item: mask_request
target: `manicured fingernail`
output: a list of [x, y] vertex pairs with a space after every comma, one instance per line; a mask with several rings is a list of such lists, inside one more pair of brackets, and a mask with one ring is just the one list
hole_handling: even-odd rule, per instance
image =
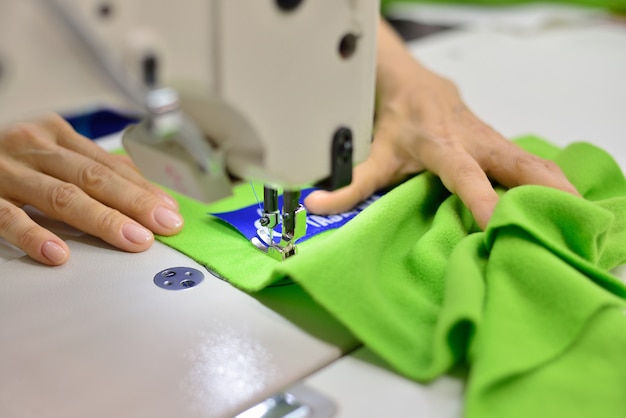
[[163, 194], [159, 194], [159, 196], [166, 204], [172, 208], [177, 209], [179, 208], [177, 201], [166, 193], [161, 193]]
[[42, 246], [41, 250], [43, 255], [50, 261], [55, 264], [61, 263], [67, 258], [67, 254], [66, 250], [54, 241], [46, 241]]
[[174, 230], [179, 228], [183, 225], [183, 220], [181, 216], [173, 211], [164, 207], [157, 207], [154, 213], [155, 220], [163, 227], [167, 229]]
[[127, 223], [123, 225], [122, 230], [123, 236], [129, 241], [136, 244], [144, 244], [152, 240], [153, 236], [151, 232], [137, 224], [133, 223]]

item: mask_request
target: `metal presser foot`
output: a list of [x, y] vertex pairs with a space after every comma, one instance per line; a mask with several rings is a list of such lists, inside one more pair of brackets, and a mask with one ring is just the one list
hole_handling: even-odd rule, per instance
[[[260, 220], [260, 224], [265, 228], [258, 231], [259, 235], [267, 235], [262, 238], [265, 243], [256, 243], [257, 247], [276, 260], [283, 260], [297, 253], [296, 241], [305, 235], [306, 231], [306, 210], [299, 202], [300, 194], [300, 190], [285, 190], [283, 193], [283, 203], [282, 214], [278, 206], [278, 190], [269, 186], [264, 186], [264, 204], [263, 215]], [[275, 228], [282, 222], [280, 242], [276, 243], [274, 237], [276, 233]]]

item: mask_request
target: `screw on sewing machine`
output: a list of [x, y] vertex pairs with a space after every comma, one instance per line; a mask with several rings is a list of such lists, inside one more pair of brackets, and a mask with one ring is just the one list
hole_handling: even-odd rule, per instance
[[276, 0], [276, 3], [279, 8], [284, 11], [291, 11], [297, 8], [302, 2], [302, 0]]
[[354, 34], [348, 33], [341, 38], [339, 45], [338, 51], [340, 55], [343, 59], [347, 59], [351, 57], [355, 53], [357, 46], [358, 37]]
[[353, 146], [352, 133], [350, 129], [341, 127], [337, 130], [333, 139], [335, 152], [333, 155], [333, 157], [343, 164], [351, 162], [352, 158]]
[[112, 16], [113, 8], [111, 4], [107, 2], [103, 2], [98, 5], [97, 9], [97, 13], [100, 18], [105, 19], [109, 18]]

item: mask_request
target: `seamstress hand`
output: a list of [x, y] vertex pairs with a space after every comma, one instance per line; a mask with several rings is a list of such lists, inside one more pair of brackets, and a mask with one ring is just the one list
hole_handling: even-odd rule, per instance
[[388, 25], [381, 20], [379, 27], [377, 66], [377, 102], [374, 138], [369, 158], [354, 169], [352, 184], [335, 192], [314, 192], [304, 203], [312, 213], [329, 214], [348, 210], [377, 190], [401, 181], [409, 175], [428, 169], [438, 175], [448, 190], [458, 195], [472, 213], [478, 225], [485, 228], [498, 200], [498, 196], [491, 185], [490, 178], [509, 188], [523, 184], [535, 184], [549, 186], [578, 194], [557, 165], [528, 153], [507, 140], [480, 120], [465, 106], [455, 86], [449, 81], [425, 69], [410, 54], [402, 42]]
[[69, 248], [61, 239], [32, 220], [22, 208], [26, 205], [34, 207], [53, 219], [60, 220], [126, 251], [137, 252], [147, 250], [154, 240], [153, 233], [171, 235], [180, 231], [183, 223], [176, 202], [163, 191], [143, 178], [127, 157], [109, 154], [94, 143], [78, 134], [60, 116], [50, 114], [31, 122], [18, 123], [0, 131], [0, 236], [21, 249], [34, 259], [44, 264], [59, 265], [68, 260]]

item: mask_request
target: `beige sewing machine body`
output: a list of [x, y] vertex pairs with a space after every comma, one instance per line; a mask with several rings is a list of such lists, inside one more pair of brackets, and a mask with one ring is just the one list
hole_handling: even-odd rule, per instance
[[[261, 417], [276, 416], [335, 417], [397, 416], [461, 417], [463, 381], [447, 376], [431, 385], [420, 385], [392, 373], [343, 327], [296, 286], [273, 287], [255, 296], [244, 294], [180, 253], [158, 243], [144, 253], [130, 255], [33, 212], [33, 216], [70, 243], [73, 258], [63, 267], [51, 268], [35, 263], [14, 247], [0, 241], [0, 416], [13, 417]], [[596, 143], [613, 154], [625, 170], [626, 156], [624, 150], [626, 91], [622, 78], [626, 70], [626, 28], [607, 21], [522, 34], [468, 27], [410, 43], [411, 49], [426, 65], [456, 81], [472, 109], [508, 137], [535, 132], [561, 145], [581, 139]], [[46, 67], [50, 55], [32, 56], [26, 72], [14, 73], [7, 57], [5, 29], [23, 25], [24, 20], [12, 22], [4, 11], [7, 2], [0, 3], [0, 58], [4, 69], [0, 81], [0, 116], [7, 120], [21, 115], [25, 99], [15, 89], [16, 79], [29, 88], [30, 101], [39, 92], [38, 108], [65, 111], [93, 105], [93, 92], [121, 107], [127, 104], [109, 87], [66, 96], [57, 90], [79, 83], [94, 87], [103, 80], [92, 71], [80, 71], [72, 66]], [[154, 282], [165, 273], [179, 270], [193, 278], [194, 286], [165, 291]], [[31, 27], [20, 28], [30, 41], [46, 26], [39, 20], [31, 20]], [[71, 54], [81, 43], [66, 44], [58, 37], [54, 53]], [[45, 70], [54, 74], [57, 85], [42, 82], [36, 75]], [[31, 1], [15, 0], [23, 12], [35, 6]], [[110, 2], [112, 14], [127, 4], [121, 2]], [[246, 11], [239, 9], [239, 26], [255, 23], [241, 18]], [[268, 65], [260, 55], [249, 66]], [[620, 268], [615, 274], [626, 279], [626, 269]], [[55, 108], [54, 98], [64, 101], [62, 107]], [[84, 2], [80, 5], [100, 6], [100, 2]], [[304, 0], [302, 7], [316, 3]], [[120, 144], [120, 134], [112, 142]]]

